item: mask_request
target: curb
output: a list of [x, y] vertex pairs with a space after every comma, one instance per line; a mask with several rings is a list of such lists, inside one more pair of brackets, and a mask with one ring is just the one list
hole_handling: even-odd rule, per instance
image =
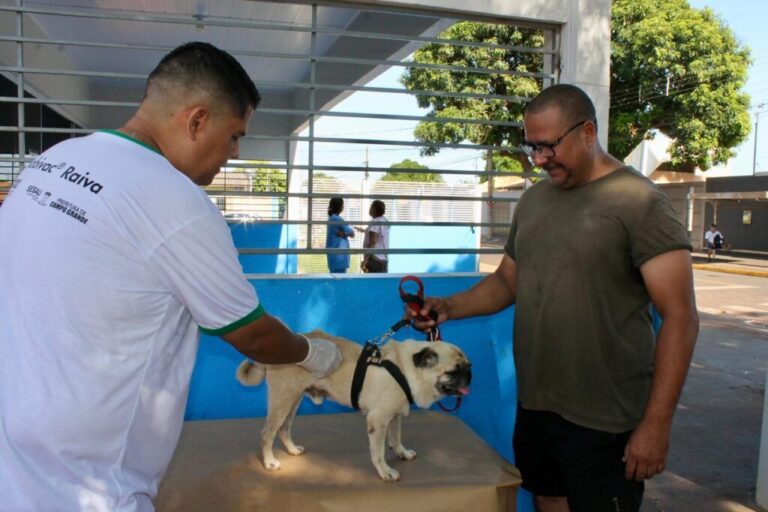
[[694, 269], [712, 271], [716, 272], [733, 274], [768, 278], [768, 271], [745, 270], [736, 268], [722, 267], [718, 267], [714, 264], [694, 263], [692, 266]]

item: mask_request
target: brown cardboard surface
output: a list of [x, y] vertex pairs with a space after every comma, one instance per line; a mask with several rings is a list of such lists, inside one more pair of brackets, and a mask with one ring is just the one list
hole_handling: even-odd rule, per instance
[[506, 512], [515, 510], [517, 489], [521, 482], [518, 471], [506, 462], [458, 418], [433, 411], [414, 411], [402, 421], [403, 444], [419, 453], [413, 461], [401, 461], [388, 448], [386, 461], [402, 475], [398, 483], [386, 483], [380, 480], [370, 460], [365, 421], [359, 413], [301, 416], [296, 417], [293, 428], [293, 442], [306, 448], [304, 456], [287, 455], [278, 439], [275, 444], [275, 455], [282, 464], [282, 470], [267, 472], [261, 464], [259, 444], [263, 418], [185, 422], [180, 441], [169, 469], [161, 484], [156, 505], [160, 512], [183, 511], [356, 512]]

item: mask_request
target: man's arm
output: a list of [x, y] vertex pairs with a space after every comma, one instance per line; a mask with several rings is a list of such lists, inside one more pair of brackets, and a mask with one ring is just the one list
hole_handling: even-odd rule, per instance
[[[508, 254], [504, 254], [498, 268], [470, 289], [445, 298], [426, 297], [421, 313], [422, 317], [428, 317], [430, 311], [435, 310], [438, 314], [437, 324], [441, 323], [449, 319], [456, 319], [495, 313], [514, 303], [516, 299], [517, 277], [517, 270], [516, 263]], [[435, 325], [435, 321], [417, 321], [415, 313], [408, 309], [408, 313], [413, 317], [415, 327], [422, 330], [427, 329]]]
[[376, 244], [380, 235], [375, 231], [371, 230], [369, 233], [368, 237], [368, 241], [365, 247], [368, 248], [372, 248], [376, 247]]
[[673, 416], [678, 402], [692, 357], [699, 327], [699, 323], [694, 294], [691, 256], [687, 250], [676, 250], [655, 257], [643, 264], [640, 270], [653, 304], [663, 319], [663, 323], [657, 338], [654, 360], [654, 373], [650, 396], [642, 420], [630, 438], [625, 451], [626, 475], [628, 479], [643, 480], [661, 472], [665, 468]]
[[268, 314], [264, 314], [256, 320], [222, 336], [222, 338], [247, 357], [264, 364], [278, 364], [297, 363], [303, 361], [308, 352], [308, 345], [304, 337], [292, 331], [278, 319]]

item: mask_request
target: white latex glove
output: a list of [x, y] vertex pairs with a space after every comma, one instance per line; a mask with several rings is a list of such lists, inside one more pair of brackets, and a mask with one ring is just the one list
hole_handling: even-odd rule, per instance
[[301, 362], [297, 364], [309, 371], [317, 378], [321, 378], [325, 377], [334, 371], [340, 364], [342, 360], [341, 354], [336, 346], [331, 341], [320, 338], [308, 338], [302, 335], [308, 344], [308, 353], [305, 359]]

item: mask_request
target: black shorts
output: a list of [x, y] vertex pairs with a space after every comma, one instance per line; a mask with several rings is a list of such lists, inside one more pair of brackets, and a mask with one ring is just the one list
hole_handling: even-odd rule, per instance
[[575, 425], [554, 412], [525, 410], [518, 405], [513, 443], [516, 463], [521, 472], [523, 480], [522, 487], [536, 495], [553, 497], [566, 496], [571, 512], [637, 512], [640, 508], [645, 483], [626, 479], [623, 453], [631, 432], [616, 434], [595, 430]]

